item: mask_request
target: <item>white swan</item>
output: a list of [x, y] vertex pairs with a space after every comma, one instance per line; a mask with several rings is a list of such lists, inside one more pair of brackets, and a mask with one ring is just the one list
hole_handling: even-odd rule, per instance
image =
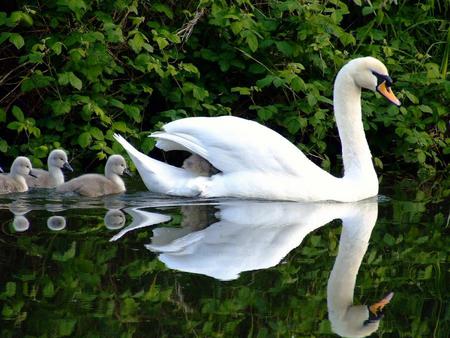
[[372, 57], [356, 58], [346, 64], [337, 75], [334, 88], [334, 111], [342, 146], [342, 154], [345, 171], [343, 178], [336, 178], [313, 163], [294, 145], [277, 133], [255, 122], [230, 116], [208, 118], [204, 117], [185, 118], [165, 125], [162, 132], [157, 132], [150, 135], [158, 140], [156, 146], [166, 151], [173, 150], [187, 150], [205, 159], [221, 172], [206, 178], [190, 171], [168, 165], [162, 162], [154, 160], [138, 151], [119, 135], [115, 135], [116, 140], [124, 147], [134, 162], [148, 190], [171, 195], [210, 197], [221, 197], [225, 196], [245, 198], [308, 201], [330, 200], [348, 202], [361, 200], [376, 195], [378, 191], [378, 180], [372, 163], [370, 150], [364, 132], [361, 113], [361, 89], [366, 88], [380, 93], [395, 105], [401, 104], [390, 89], [392, 82], [383, 63]]

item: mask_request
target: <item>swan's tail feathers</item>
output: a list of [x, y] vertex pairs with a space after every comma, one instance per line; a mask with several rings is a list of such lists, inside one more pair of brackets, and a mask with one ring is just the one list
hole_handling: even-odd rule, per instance
[[165, 194], [178, 195], [195, 195], [199, 192], [189, 188], [186, 193], [184, 189], [189, 180], [195, 176], [186, 170], [185, 170], [154, 159], [140, 152], [134, 147], [124, 138], [118, 134], [113, 134], [116, 141], [120, 143], [127, 152], [135, 165], [143, 181], [149, 190]]
[[165, 151], [176, 150], [185, 150], [198, 155], [208, 160], [208, 153], [206, 149], [199, 143], [197, 139], [196, 139], [190, 135], [179, 133], [155, 132], [149, 136], [157, 139], [156, 147]]
[[118, 134], [114, 134], [114, 137], [117, 142], [119, 142], [126, 151], [139, 171], [140, 173], [140, 168], [145, 168], [152, 173], [156, 173], [159, 169], [157, 164], [154, 162], [159, 162], [153, 159], [139, 151], [128, 142], [125, 138]]
[[142, 179], [149, 190], [165, 194], [172, 194], [176, 187], [193, 176], [185, 170], [154, 159], [142, 153], [133, 146], [119, 134], [114, 134], [114, 138], [121, 144], [131, 158], [137, 169]]

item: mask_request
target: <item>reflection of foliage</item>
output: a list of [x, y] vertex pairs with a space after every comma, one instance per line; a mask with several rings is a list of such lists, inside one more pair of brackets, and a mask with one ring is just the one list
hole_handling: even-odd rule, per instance
[[[94, 211], [80, 218], [79, 213], [69, 212], [69, 228], [59, 233], [44, 231], [2, 236], [0, 291], [2, 337], [23, 336], [78, 336], [82, 337], [113, 336], [183, 337], [190, 336], [226, 337], [239, 336], [271, 337], [278, 336], [331, 336], [330, 326], [327, 319], [326, 284], [336, 255], [340, 232], [340, 222], [336, 221], [308, 236], [302, 246], [290, 253], [279, 266], [267, 270], [244, 273], [237, 281], [219, 282], [203, 276], [169, 271], [148, 251], [142, 248], [151, 236], [151, 230], [143, 229], [129, 234], [116, 243], [107, 242], [112, 234], [104, 229], [101, 221], [103, 216]], [[381, 204], [378, 223], [373, 232], [370, 245], [359, 272], [355, 293], [355, 303], [370, 303], [392, 289], [396, 294], [378, 331], [379, 335], [432, 337], [448, 337], [450, 333], [448, 272], [449, 246], [447, 212], [442, 204], [434, 203], [432, 199], [440, 199], [421, 191], [414, 199], [397, 196], [399, 200]], [[174, 210], [163, 210], [170, 213], [175, 216]]]

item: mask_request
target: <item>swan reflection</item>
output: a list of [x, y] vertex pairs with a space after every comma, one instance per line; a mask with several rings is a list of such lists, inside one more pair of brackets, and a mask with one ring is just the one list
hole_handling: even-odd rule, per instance
[[[181, 228], [161, 227], [153, 229], [152, 242], [145, 247], [159, 254], [158, 258], [170, 268], [182, 271], [206, 275], [222, 280], [232, 280], [238, 278], [241, 272], [269, 268], [278, 264], [290, 251], [299, 246], [309, 233], [335, 219], [342, 219], [343, 227], [337, 256], [327, 284], [327, 302], [330, 321], [334, 332], [343, 336], [360, 337], [369, 335], [377, 330], [382, 316], [382, 308], [393, 298], [391, 294], [369, 307], [365, 305], [353, 305], [353, 297], [357, 274], [368, 245], [371, 234], [377, 219], [378, 205], [375, 199], [353, 203], [325, 203], [303, 204], [284, 202], [256, 202], [234, 201], [218, 205], [214, 222], [205, 210], [201, 210], [196, 206], [182, 208], [183, 219]], [[125, 233], [131, 230], [167, 221], [170, 217], [141, 210], [128, 211], [133, 218], [133, 224], [116, 235], [112, 240], [118, 239]], [[201, 223], [210, 223], [205, 229]], [[200, 226], [195, 226], [198, 220]]]

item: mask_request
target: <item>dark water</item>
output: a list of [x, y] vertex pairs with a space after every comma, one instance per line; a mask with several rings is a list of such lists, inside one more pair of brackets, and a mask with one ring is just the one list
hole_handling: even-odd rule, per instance
[[[449, 203], [435, 190], [421, 190], [406, 184], [387, 189], [377, 198], [350, 204], [328, 203], [307, 204], [253, 201], [169, 199], [133, 188], [128, 194], [95, 199], [62, 196], [50, 191], [37, 191], [24, 194], [0, 196], [0, 287], [1, 337], [61, 337], [307, 337], [360, 336], [369, 335], [391, 337], [450, 337], [449, 270]], [[367, 307], [391, 292], [395, 293], [381, 320], [369, 324]]]

